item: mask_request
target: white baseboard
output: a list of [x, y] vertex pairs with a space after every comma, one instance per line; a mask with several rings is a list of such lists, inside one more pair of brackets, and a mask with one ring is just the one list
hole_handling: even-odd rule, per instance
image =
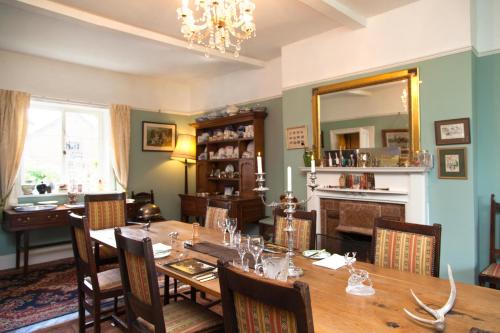
[[[29, 251], [29, 265], [37, 264], [47, 262], [68, 258], [73, 257], [72, 243], [67, 243], [69, 244], [64, 244], [34, 249]], [[11, 254], [0, 256], [0, 270], [10, 269], [15, 268], [15, 253]], [[21, 267], [23, 267], [24, 262], [23, 258], [23, 254], [21, 251]]]

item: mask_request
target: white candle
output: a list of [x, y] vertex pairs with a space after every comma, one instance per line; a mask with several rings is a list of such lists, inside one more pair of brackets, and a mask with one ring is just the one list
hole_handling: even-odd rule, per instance
[[263, 173], [262, 168], [262, 158], [260, 153], [259, 151], [257, 158], [257, 173], [261, 174]]
[[292, 191], [292, 179], [291, 168], [289, 165], [287, 168], [287, 191], [290, 192]]
[[311, 173], [317, 172], [316, 171], [316, 166], [315, 164], [314, 153], [311, 157]]

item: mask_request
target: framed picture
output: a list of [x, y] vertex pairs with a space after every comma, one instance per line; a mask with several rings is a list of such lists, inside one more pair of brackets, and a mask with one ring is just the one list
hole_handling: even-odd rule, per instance
[[469, 118], [458, 118], [460, 119], [443, 120], [439, 121], [435, 121], [435, 133], [436, 145], [468, 144], [471, 142], [470, 135], [470, 122]]
[[307, 129], [306, 125], [302, 125], [297, 127], [287, 128], [286, 133], [286, 137], [287, 149], [300, 149], [308, 146], [308, 142]]
[[169, 152], [174, 150], [176, 142], [176, 125], [174, 124], [159, 123], [149, 122], [143, 121], [142, 134], [143, 139], [142, 148], [143, 152], [144, 151]]
[[438, 164], [438, 177], [442, 179], [467, 179], [467, 164], [466, 147], [455, 147], [451, 148], [437, 148]]
[[408, 129], [382, 129], [382, 139], [383, 147], [399, 147], [403, 150], [404, 149], [408, 150], [410, 141]]

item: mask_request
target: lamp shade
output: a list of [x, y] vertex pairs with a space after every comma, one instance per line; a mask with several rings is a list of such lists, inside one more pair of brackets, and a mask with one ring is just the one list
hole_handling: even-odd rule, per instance
[[178, 160], [183, 162], [186, 161], [189, 163], [196, 163], [196, 145], [195, 136], [186, 134], [178, 135], [176, 146], [171, 156], [171, 159]]

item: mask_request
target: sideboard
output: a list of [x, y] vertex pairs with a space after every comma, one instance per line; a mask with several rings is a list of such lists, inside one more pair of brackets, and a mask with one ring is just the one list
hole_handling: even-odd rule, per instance
[[[16, 269], [20, 268], [21, 251], [23, 251], [24, 258], [23, 269], [26, 274], [29, 264], [29, 250], [36, 248], [56, 245], [69, 242], [68, 241], [62, 242], [44, 244], [42, 245], [30, 246], [30, 232], [36, 230], [54, 227], [61, 227], [69, 225], [68, 218], [68, 212], [71, 211], [81, 215], [84, 214], [84, 208], [69, 208], [63, 205], [59, 205], [55, 210], [32, 212], [18, 212], [12, 209], [5, 209], [3, 213], [3, 219], [2, 228], [7, 232], [11, 232], [15, 233], [16, 245]], [[136, 217], [138, 210], [142, 204], [136, 203], [127, 203], [127, 217]]]

